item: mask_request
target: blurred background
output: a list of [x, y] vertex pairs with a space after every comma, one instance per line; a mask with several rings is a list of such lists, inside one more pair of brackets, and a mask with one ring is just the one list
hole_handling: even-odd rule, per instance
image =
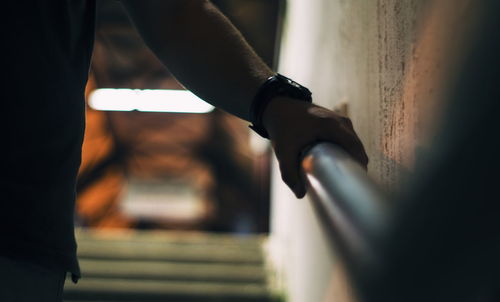
[[[119, 1], [99, 0], [95, 47], [86, 94], [86, 130], [77, 187], [76, 215], [78, 254], [83, 279], [77, 284], [66, 283], [64, 301], [239, 301], [275, 301], [269, 291], [262, 247], [269, 229], [270, 213], [270, 180], [271, 152], [267, 141], [250, 132], [248, 123], [211, 106], [183, 88], [145, 45], [128, 19]], [[214, 2], [240, 30], [259, 55], [271, 66], [276, 66], [283, 7], [281, 0], [219, 0]]]
[[[188, 92], [183, 91], [195, 106], [202, 106], [201, 110], [177, 110], [174, 105], [188, 101], [168, 94], [155, 100], [139, 99], [142, 104], [156, 102], [151, 109], [134, 103], [123, 109], [123, 103], [132, 95], [146, 91], [168, 91], [184, 89], [144, 44], [118, 1], [98, 1], [98, 15], [96, 41], [90, 79], [87, 88], [87, 126], [83, 149], [83, 158], [78, 180], [77, 221], [79, 226], [103, 229], [120, 228], [194, 230], [221, 232], [260, 233], [269, 231], [269, 148], [264, 141], [250, 133], [246, 122], [207, 105]], [[276, 66], [282, 7], [280, 0], [219, 0], [214, 2], [242, 32], [261, 57], [271, 66]], [[117, 97], [115, 91], [123, 93]]]
[[[309, 197], [298, 201], [282, 181], [268, 144], [249, 131], [246, 123], [212, 108], [188, 93], [170, 94], [182, 87], [145, 47], [123, 13], [118, 1], [100, 0], [95, 51], [88, 89], [87, 128], [78, 185], [77, 213], [79, 256], [83, 277], [81, 283], [66, 286], [66, 301], [288, 301], [292, 302], [329, 301], [356, 301], [340, 260], [332, 249], [332, 238], [325, 230]], [[333, 110], [340, 108], [350, 117], [370, 159], [368, 175], [390, 194], [403, 189], [420, 164], [421, 157], [432, 149], [431, 139], [437, 131], [447, 93], [468, 44], [477, 10], [483, 2], [467, 0], [404, 1], [286, 0], [262, 0], [212, 0], [228, 16], [267, 63], [312, 90], [315, 103]], [[145, 97], [139, 105], [132, 101], [158, 90], [170, 93], [161, 106]], [[173, 105], [190, 101], [197, 105], [187, 110], [173, 109]]]

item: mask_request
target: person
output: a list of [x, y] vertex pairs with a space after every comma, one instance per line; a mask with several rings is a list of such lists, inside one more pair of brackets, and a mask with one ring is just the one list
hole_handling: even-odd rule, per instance
[[[4, 145], [3, 150], [0, 213], [0, 234], [2, 241], [0, 252], [0, 301], [60, 301], [66, 272], [70, 272], [75, 282], [80, 275], [76, 254], [73, 219], [76, 174], [79, 167], [84, 126], [84, 91], [92, 53], [96, 0], [28, 0], [3, 2], [1, 33], [3, 40], [2, 70], [6, 76], [2, 82], [3, 100]], [[248, 121], [262, 134], [269, 137], [277, 157], [283, 180], [299, 198], [304, 196], [305, 188], [300, 176], [299, 161], [301, 150], [315, 141], [330, 141], [340, 144], [365, 166], [368, 160], [362, 145], [349, 120], [312, 103], [305, 90], [301, 88], [302, 94], [296, 94], [298, 86], [275, 73], [259, 58], [238, 31], [214, 5], [206, 0], [121, 0], [124, 7], [146, 43], [184, 86], [213, 105]]]

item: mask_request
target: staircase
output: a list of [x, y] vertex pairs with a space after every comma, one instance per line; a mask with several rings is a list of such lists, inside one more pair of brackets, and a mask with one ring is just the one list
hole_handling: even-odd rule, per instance
[[275, 301], [268, 290], [261, 246], [265, 238], [261, 236], [251, 236], [239, 237], [231, 235], [145, 231], [110, 232], [98, 231], [78, 231], [77, 237], [82, 278], [76, 285], [70, 282], [65, 283], [64, 302], [119, 302], [123, 301], [136, 302], [190, 302], [207, 301], [230, 302], [270, 302]]

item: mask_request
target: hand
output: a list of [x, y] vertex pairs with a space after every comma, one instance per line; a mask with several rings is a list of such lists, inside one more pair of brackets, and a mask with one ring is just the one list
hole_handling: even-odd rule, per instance
[[350, 119], [339, 115], [325, 108], [295, 99], [283, 97], [277, 97], [269, 103], [263, 114], [263, 124], [268, 133], [278, 161], [283, 181], [287, 184], [298, 198], [303, 198], [306, 192], [300, 168], [301, 152], [307, 147], [317, 142], [326, 141], [337, 144], [343, 148], [366, 169], [368, 162], [368, 158], [361, 142], [354, 130]]

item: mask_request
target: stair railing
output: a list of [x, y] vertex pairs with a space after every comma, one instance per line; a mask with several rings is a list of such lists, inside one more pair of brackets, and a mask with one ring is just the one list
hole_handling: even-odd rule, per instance
[[350, 264], [355, 264], [358, 268], [362, 261], [372, 267], [377, 266], [377, 260], [375, 244], [383, 234], [388, 221], [389, 215], [388, 199], [373, 180], [369, 178], [366, 171], [349, 155], [342, 148], [330, 143], [319, 143], [308, 150], [303, 158], [302, 165], [309, 186], [308, 193], [316, 213], [331, 241], [331, 245], [344, 264], [349, 273]]

